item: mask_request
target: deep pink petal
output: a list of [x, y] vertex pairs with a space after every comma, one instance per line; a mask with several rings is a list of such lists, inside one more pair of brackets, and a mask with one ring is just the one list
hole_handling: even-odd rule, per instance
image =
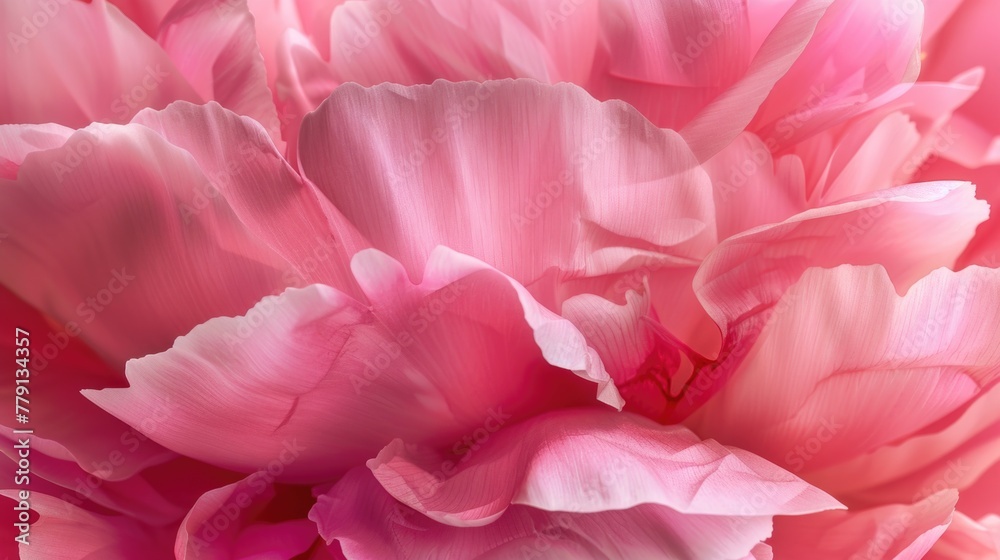
[[[106, 365], [63, 325], [54, 324], [5, 289], [0, 286], [0, 315], [15, 320], [18, 327], [28, 331], [34, 358], [30, 363], [30, 391], [45, 397], [32, 400], [30, 419], [35, 438], [53, 441], [54, 450], [45, 450], [36, 443], [35, 448], [41, 453], [49, 455], [60, 463], [77, 462], [79, 469], [58, 469], [69, 474], [65, 482], [71, 487], [88, 478], [88, 474], [96, 474], [95, 480], [100, 483], [110, 480], [119, 481], [129, 478], [144, 468], [171, 458], [174, 454], [145, 438], [139, 439], [129, 426], [100, 409], [79, 394], [79, 390], [119, 386], [123, 381], [119, 373]], [[15, 402], [17, 382], [12, 374], [0, 386], [1, 397]], [[12, 356], [16, 355], [15, 338], [0, 341], [0, 349]], [[2, 424], [12, 429], [23, 429], [10, 415]], [[151, 409], [148, 415], [169, 413], [162, 405]]]
[[267, 471], [261, 471], [235, 483], [205, 493], [194, 505], [181, 524], [174, 547], [176, 558], [196, 560], [229, 560], [235, 558], [247, 558], [262, 557], [287, 560], [305, 552], [317, 538], [316, 526], [306, 519], [275, 523], [262, 523], [255, 520], [276, 493], [272, 486], [273, 478], [268, 477]]

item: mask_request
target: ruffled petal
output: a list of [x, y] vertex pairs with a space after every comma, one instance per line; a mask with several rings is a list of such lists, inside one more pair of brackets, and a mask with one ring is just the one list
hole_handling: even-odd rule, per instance
[[515, 282], [478, 261], [442, 249], [432, 258], [419, 285], [409, 281], [400, 264], [375, 250], [357, 254], [354, 265], [365, 293], [375, 302], [371, 308], [327, 286], [316, 285], [266, 298], [242, 317], [212, 319], [181, 338], [166, 352], [131, 361], [126, 367], [130, 388], [83, 392], [93, 402], [142, 431], [136, 424], [154, 400], [168, 396], [179, 404], [178, 409], [147, 436], [180, 453], [243, 473], [275, 463], [280, 480], [326, 480], [371, 457], [396, 436], [446, 444], [487, 422], [504, 422], [559, 406], [594, 403], [594, 396], [619, 407], [621, 400], [598, 358], [572, 324], [541, 307]]
[[658, 504], [684, 514], [743, 517], [804, 514], [839, 507], [834, 499], [783, 470], [744, 451], [724, 447], [711, 440], [704, 442], [682, 426], [661, 426], [641, 416], [589, 409], [551, 413], [492, 432], [478, 433], [442, 454], [425, 449], [407, 447], [400, 439], [393, 442], [367, 463], [379, 481], [396, 499], [439, 522], [459, 527], [480, 526], [498, 519], [511, 505], [523, 505], [543, 510], [588, 513], [627, 509], [642, 504]]

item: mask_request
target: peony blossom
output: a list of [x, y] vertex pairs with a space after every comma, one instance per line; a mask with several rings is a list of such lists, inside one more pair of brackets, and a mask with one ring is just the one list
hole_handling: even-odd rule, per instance
[[991, 492], [1000, 470], [1000, 281], [991, 208], [996, 128], [988, 108], [996, 57], [984, 47], [992, 7], [986, 1], [814, 0], [696, 2], [685, 0], [443, 0], [128, 2], [39, 0], [3, 6], [8, 45], [0, 123], [0, 301], [14, 336], [0, 345], [8, 355], [29, 356], [2, 388], [8, 403], [28, 394], [28, 415], [5, 418], [5, 503], [14, 516], [3, 551], [13, 559], [352, 559], [581, 558], [608, 559], [1000, 559], [999, 510]]

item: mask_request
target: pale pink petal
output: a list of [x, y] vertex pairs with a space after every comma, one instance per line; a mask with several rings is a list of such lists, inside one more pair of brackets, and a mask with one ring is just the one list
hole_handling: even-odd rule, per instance
[[953, 521], [925, 558], [927, 560], [966, 560], [970, 559], [985, 560], [1000, 560], [1000, 517], [993, 515], [976, 521], [956, 510], [953, 516]]
[[588, 513], [543, 511], [529, 506], [513, 505], [497, 521], [481, 527], [455, 527], [439, 524], [391, 498], [378, 484], [368, 470], [359, 468], [351, 471], [330, 491], [320, 496], [310, 515], [320, 528], [320, 532], [334, 548], [339, 545], [352, 558], [399, 558], [429, 560], [435, 558], [475, 558], [483, 560], [500, 560], [517, 557], [538, 557], [564, 559], [651, 558], [703, 558], [742, 559], [770, 533], [770, 517], [731, 517], [707, 515], [684, 515], [661, 505], [643, 504], [627, 509]]
[[267, 471], [255, 473], [240, 481], [205, 493], [195, 504], [181, 523], [174, 546], [176, 558], [194, 560], [223, 560], [264, 557], [280, 560], [288, 560], [306, 551], [317, 538], [316, 526], [305, 519], [276, 523], [262, 523], [255, 520], [276, 494]]
[[252, 472], [280, 459], [282, 480], [326, 480], [371, 457], [394, 437], [423, 439], [440, 444], [451, 442], [488, 421], [498, 422], [565, 405], [595, 403], [594, 396], [619, 407], [622, 403], [599, 359], [572, 324], [537, 305], [522, 287], [482, 263], [447, 251], [437, 252], [417, 285], [411, 284], [400, 264], [379, 253], [367, 250], [354, 257], [362, 288], [376, 304], [371, 307], [320, 284], [266, 298], [242, 317], [213, 319], [195, 328], [166, 352], [131, 361], [127, 366], [130, 388], [84, 392], [88, 398], [133, 426], [153, 402], [167, 394], [182, 406], [149, 437], [182, 454], [242, 472]]
[[[18, 79], [5, 79], [0, 89], [0, 123], [57, 123], [72, 127], [81, 127], [93, 122], [124, 123], [144, 107], [162, 108], [175, 99], [200, 101], [199, 97], [156, 43], [117, 9], [100, 0], [90, 2], [47, 0], [31, 0], [0, 3], [0, 30], [8, 43], [8, 50], [0, 62], [0, 74]], [[79, 40], [81, 28], [86, 30], [87, 41]]]
[[278, 45], [276, 66], [278, 72], [274, 89], [275, 96], [282, 123], [282, 134], [287, 142], [287, 156], [290, 161], [297, 162], [299, 131], [303, 117], [321, 104], [330, 94], [339, 83], [334, 77], [331, 69], [311, 41], [300, 32], [294, 29], [286, 29]]
[[[793, 152], [801, 157], [807, 171], [807, 191], [811, 207], [827, 204], [852, 195], [876, 191], [903, 184], [930, 180], [922, 172], [936, 158], [955, 151], [963, 138], [953, 126], [953, 111], [964, 103], [977, 89], [982, 79], [982, 72], [973, 70], [957, 77], [950, 83], [918, 82], [896, 99], [864, 115], [797, 143]], [[939, 176], [942, 180], [968, 177], [964, 175]]]
[[[9, 235], [0, 246], [0, 280], [16, 294], [72, 332], [112, 364], [167, 348], [175, 337], [213, 316], [239, 314], [262, 297], [287, 285], [296, 271], [256, 236], [256, 224], [245, 225], [238, 214], [240, 190], [244, 199], [259, 196], [261, 183], [276, 191], [302, 188], [292, 171], [282, 171], [281, 160], [270, 143], [262, 144], [259, 135], [243, 135], [247, 129], [207, 117], [187, 134], [214, 134], [229, 145], [220, 152], [241, 156], [201, 167], [191, 154], [144, 125], [94, 125], [73, 134], [61, 148], [34, 152], [25, 157], [14, 180], [4, 180], [0, 195], [0, 229]], [[210, 117], [211, 109], [201, 109], [199, 114]], [[216, 168], [229, 171], [219, 176]]]
[[836, 176], [827, 176], [825, 189], [813, 191], [813, 196], [825, 201], [835, 201], [867, 194], [871, 192], [890, 188], [896, 186], [895, 180], [898, 169], [904, 167], [920, 144], [921, 138], [914, 123], [904, 113], [892, 113], [869, 130], [860, 133], [865, 137], [853, 153], [848, 149], [834, 154], [834, 158], [840, 159], [843, 163]]
[[[31, 496], [30, 508], [40, 516], [30, 527], [30, 545], [19, 545], [20, 560], [87, 560], [99, 558], [103, 560], [132, 560], [139, 558], [154, 560], [165, 560], [173, 558], [169, 551], [170, 531], [143, 526], [128, 518], [120, 516], [107, 516], [89, 512], [45, 494], [33, 492]], [[0, 494], [14, 500], [16, 492], [4, 489]]]
[[58, 148], [67, 142], [74, 130], [57, 124], [45, 124], [43, 125], [0, 125], [0, 179], [16, 180], [18, 169], [29, 153]]
[[305, 173], [376, 247], [402, 261], [411, 275], [418, 272], [432, 249], [440, 244], [483, 260], [526, 285], [554, 267], [571, 272], [588, 267], [587, 254], [603, 246], [659, 247], [664, 253], [701, 254], [714, 244], [711, 191], [708, 179], [677, 134], [655, 128], [632, 109], [620, 103], [599, 103], [572, 85], [545, 86], [527, 80], [453, 84], [444, 82], [407, 88], [389, 85], [368, 89], [342, 85], [303, 125], [299, 156]]
[[750, 24], [750, 40], [751, 52], [756, 53], [781, 19], [795, 3], [796, 0], [761, 0], [747, 4], [748, 19]]
[[910, 435], [966, 407], [972, 398], [1000, 378], [1000, 334], [985, 326], [1000, 322], [1000, 306], [997, 301], [1000, 271], [973, 267], [957, 273], [941, 268], [913, 285], [901, 296], [883, 268], [842, 266], [834, 269], [811, 269], [785, 294], [747, 356], [727, 385], [689, 420], [696, 432], [749, 450], [797, 472], [813, 471], [841, 462]]
[[[987, 201], [992, 209], [1000, 208], [1000, 165], [991, 165], [973, 169], [967, 169], [958, 164], [943, 158], [938, 158], [924, 166], [918, 176], [919, 180], [935, 180], [942, 177], [962, 177], [975, 183], [978, 197]], [[1000, 267], [1000, 221], [995, 209], [990, 218], [978, 228], [975, 235], [958, 261], [957, 267], [977, 265], [995, 268]]]
[[951, 523], [958, 493], [951, 489], [932, 495], [912, 505], [889, 505], [871, 509], [845, 511], [825, 512], [809, 516], [780, 518], [775, 521], [774, 536], [768, 541], [777, 558], [806, 558], [818, 560], [870, 559], [893, 560], [921, 560]]
[[[288, 29], [302, 30], [302, 19], [296, 5], [296, 0], [246, 0], [246, 7], [252, 15], [256, 39], [266, 72], [268, 88], [274, 93], [278, 72], [278, 59], [279, 45], [283, 36]], [[311, 18], [307, 21], [317, 24], [322, 23], [319, 19], [311, 19], [313, 14], [306, 14]], [[334, 0], [325, 3], [332, 4]]]
[[[659, 331], [649, 317], [650, 303], [648, 288], [625, 292], [625, 301], [622, 305], [594, 294], [584, 293], [569, 298], [562, 303], [561, 315], [573, 323], [585, 336], [588, 344], [598, 353], [604, 366], [618, 387], [634, 378], [636, 371], [655, 347], [666, 346]], [[664, 347], [663, 352], [670, 352], [669, 347]]]
[[549, 83], [564, 81], [581, 83], [590, 76], [592, 58], [599, 38], [597, 18], [598, 0], [582, 0], [567, 4], [561, 0], [476, 2], [445, 0], [414, 2], [395, 0], [375, 0], [367, 2], [347, 2], [333, 11], [331, 22], [330, 64], [339, 80], [371, 85], [388, 81], [407, 85], [443, 79], [454, 81], [526, 77]]
[[766, 544], [762, 543], [755, 546], [744, 560], [773, 560], [773, 552], [771, 547]]
[[713, 441], [703, 442], [683, 426], [661, 426], [641, 416], [607, 410], [581, 409], [549, 413], [472, 439], [444, 453], [409, 448], [400, 440], [395, 440], [367, 463], [383, 487], [397, 499], [441, 523], [460, 527], [488, 525], [512, 505], [524, 505], [542, 510], [587, 513], [630, 508], [643, 503], [663, 505], [683, 514], [746, 517], [804, 514], [839, 507], [837, 501], [785, 471], [742, 450], [726, 448]]

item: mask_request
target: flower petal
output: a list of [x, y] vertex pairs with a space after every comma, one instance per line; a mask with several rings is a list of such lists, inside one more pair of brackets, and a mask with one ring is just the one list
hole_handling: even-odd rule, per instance
[[[260, 196], [260, 184], [270, 184], [274, 191], [285, 192], [302, 186], [292, 171], [283, 171], [274, 147], [226, 119], [213, 120], [210, 109], [199, 109], [200, 124], [186, 133], [192, 136], [207, 135], [232, 143], [230, 148], [211, 152], [209, 158], [239, 153], [239, 157], [202, 166], [190, 153], [144, 125], [94, 125], [76, 132], [60, 148], [28, 153], [12, 181], [0, 179], [0, 229], [9, 235], [0, 246], [0, 281], [24, 300], [75, 333], [115, 367], [131, 358], [166, 349], [174, 338], [211, 317], [241, 313], [260, 298], [287, 285], [296, 270], [258, 238], [255, 225], [242, 223], [240, 200]], [[184, 110], [180, 107], [161, 118], [171, 119]], [[19, 128], [15, 131], [27, 135], [31, 129]]]
[[[31, 524], [30, 544], [18, 547], [21, 560], [82, 560], [93, 558], [112, 560], [133, 560], [140, 557], [152, 560], [164, 560], [171, 559], [168, 530], [145, 527], [128, 518], [120, 516], [108, 516], [89, 512], [50, 496], [33, 491], [31, 495], [31, 509], [39, 515], [38, 520]], [[15, 500], [15, 491], [3, 490], [0, 494]]]
[[890, 505], [866, 510], [825, 512], [809, 516], [780, 518], [775, 523], [774, 537], [768, 541], [778, 558], [807, 558], [819, 560], [842, 560], [846, 558], [874, 558], [900, 560], [921, 560], [951, 523], [958, 493], [953, 490], [944, 490], [912, 505]]
[[510, 505], [524, 505], [543, 510], [585, 513], [627, 509], [643, 503], [663, 505], [683, 514], [746, 517], [804, 514], [839, 507], [834, 499], [783, 470], [742, 450], [725, 448], [713, 441], [703, 442], [683, 426], [661, 426], [641, 416], [591, 409], [553, 412], [494, 432], [489, 426], [457, 452], [453, 449], [443, 455], [426, 450], [409, 450], [400, 439], [394, 441], [367, 463], [379, 481], [396, 499], [442, 523], [459, 527], [484, 525], [498, 518]]
[[253, 19], [246, 5], [246, 0], [180, 0], [165, 17], [159, 29], [158, 42], [202, 99], [216, 101], [235, 113], [252, 117], [266, 129], [275, 143], [281, 146], [280, 125], [271, 92], [268, 87], [266, 71], [256, 39]]
[[835, 269], [811, 269], [787, 292], [748, 355], [726, 386], [690, 419], [697, 434], [740, 446], [798, 472], [816, 470], [841, 462], [912, 434], [968, 406], [972, 398], [1000, 378], [1000, 333], [988, 326], [1000, 323], [1000, 271], [975, 267], [957, 273], [941, 268], [910, 287], [905, 296], [899, 294], [883, 268], [842, 266]]
[[607, 244], [655, 245], [667, 252], [702, 254], [714, 244], [711, 190], [708, 179], [676, 132], [659, 130], [621, 103], [598, 103], [573, 85], [544, 86], [527, 80], [403, 87], [385, 84], [368, 90], [352, 85], [342, 86], [303, 123], [299, 154], [305, 174], [377, 248], [401, 260], [410, 274], [416, 274], [434, 247], [442, 244], [488, 263], [526, 285], [554, 267], [571, 272], [584, 269], [587, 254]]
[[[0, 61], [0, 75], [18, 78], [6, 80], [0, 90], [0, 123], [57, 123], [76, 128], [95, 122], [125, 123], [143, 107], [162, 108], [177, 99], [193, 101], [201, 100], [160, 47], [115, 7], [102, 0], [90, 2], [30, 0], [0, 3], [0, 30], [9, 43], [10, 51]], [[82, 29], [87, 30], [87, 41], [78, 40]]]
[[569, 560], [620, 558], [700, 558], [743, 559], [771, 532], [769, 517], [734, 517], [680, 514], [669, 508], [652, 504], [641, 504], [629, 509], [604, 511], [594, 513], [552, 512], [521, 505], [511, 506], [497, 521], [481, 527], [453, 527], [440, 524], [397, 502], [381, 488], [367, 469], [359, 468], [351, 471], [318, 500], [310, 514], [333, 549], [340, 545], [348, 557], [369, 558], [398, 558], [408, 560], [430, 560], [434, 558], [476, 558], [484, 560], [501, 560], [514, 557], [539, 557]]
[[204, 560], [225, 560], [266, 555], [271, 558], [288, 560], [306, 551], [317, 538], [316, 525], [304, 519], [273, 523], [262, 523], [254, 521], [276, 494], [267, 474], [267, 470], [253, 474], [242, 480], [206, 493], [196, 502], [181, 524], [174, 547], [177, 558], [186, 558]]
[[[327, 286], [316, 285], [266, 298], [243, 317], [212, 319], [178, 340], [170, 351], [132, 361], [126, 366], [130, 388], [83, 392], [89, 399], [141, 431], [138, 423], [153, 400], [168, 396], [181, 406], [148, 437], [182, 454], [241, 472], [253, 472], [279, 457], [284, 457], [281, 480], [327, 480], [374, 455], [394, 437], [418, 438], [443, 445], [478, 427], [490, 413], [518, 418], [555, 407], [594, 403], [594, 382], [600, 399], [620, 407], [620, 399], [598, 359], [572, 325], [536, 304], [522, 287], [480, 262], [446, 251], [436, 253], [418, 286], [408, 280], [400, 264], [372, 250], [354, 257], [361, 285], [377, 304], [369, 307]], [[553, 365], [575, 371], [578, 377]]]

